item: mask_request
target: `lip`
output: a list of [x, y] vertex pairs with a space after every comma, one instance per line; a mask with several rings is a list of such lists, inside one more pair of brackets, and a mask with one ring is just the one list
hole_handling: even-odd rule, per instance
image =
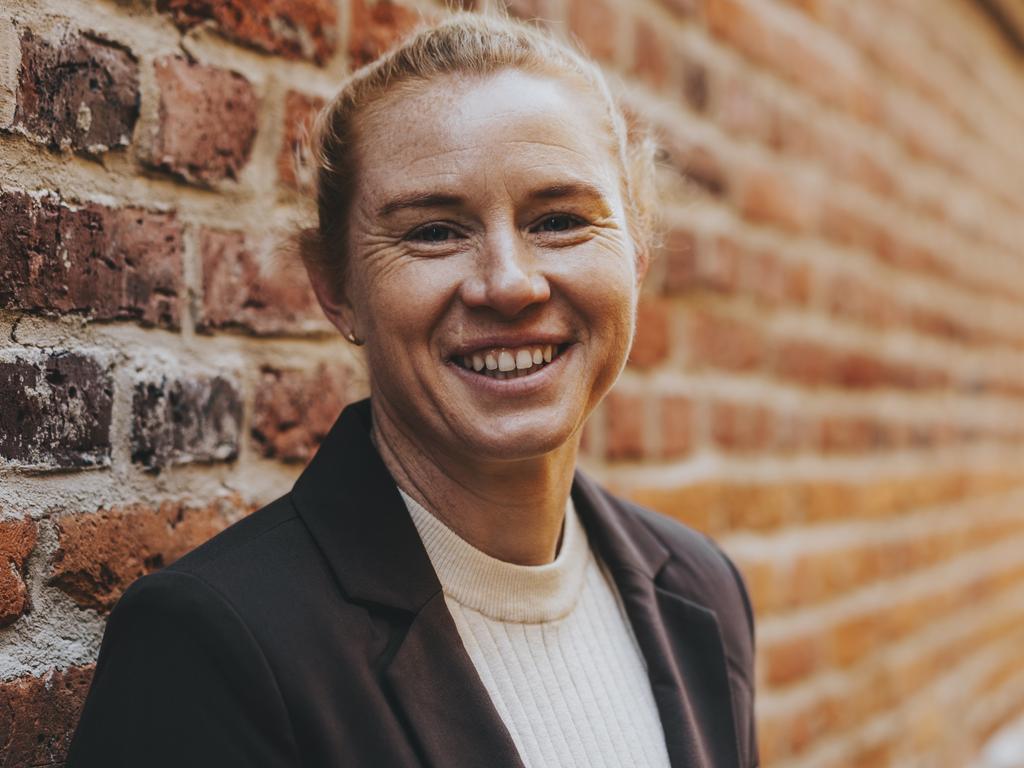
[[537, 371], [529, 375], [512, 379], [494, 379], [466, 369], [454, 361], [448, 360], [447, 365], [461, 379], [474, 388], [485, 393], [505, 396], [516, 395], [527, 395], [538, 391], [549, 385], [559, 374], [566, 361], [575, 353], [576, 343], [570, 343], [557, 357]]
[[451, 361], [461, 356], [467, 356], [487, 350], [498, 348], [513, 348], [549, 345], [559, 347], [572, 344], [571, 339], [565, 334], [536, 333], [526, 334], [505, 334], [484, 336], [459, 344], [448, 350], [444, 356], [444, 360]]

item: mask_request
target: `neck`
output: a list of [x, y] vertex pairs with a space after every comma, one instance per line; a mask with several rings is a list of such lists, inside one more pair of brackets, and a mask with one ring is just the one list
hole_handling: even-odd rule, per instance
[[384, 411], [374, 406], [372, 436], [383, 461], [400, 487], [472, 546], [497, 559], [521, 565], [537, 565], [551, 562], [557, 554], [566, 505], [571, 488], [579, 440], [578, 435], [550, 453], [528, 459], [511, 461], [490, 461], [424, 449], [413, 437], [397, 427]]

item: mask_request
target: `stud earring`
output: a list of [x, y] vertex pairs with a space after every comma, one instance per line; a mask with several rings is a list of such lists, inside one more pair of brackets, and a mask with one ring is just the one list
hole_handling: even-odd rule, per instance
[[345, 335], [345, 338], [351, 343], [356, 346], [361, 346], [364, 344], [364, 340], [357, 337], [352, 331], [348, 331]]

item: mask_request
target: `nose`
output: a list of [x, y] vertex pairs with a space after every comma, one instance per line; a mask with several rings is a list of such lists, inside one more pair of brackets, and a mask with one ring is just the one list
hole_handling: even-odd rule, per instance
[[488, 307], [507, 317], [513, 317], [531, 305], [542, 303], [550, 298], [550, 286], [536, 255], [531, 247], [516, 230], [491, 233], [485, 240], [481, 252], [477, 254], [474, 271], [462, 283], [461, 298], [468, 307]]

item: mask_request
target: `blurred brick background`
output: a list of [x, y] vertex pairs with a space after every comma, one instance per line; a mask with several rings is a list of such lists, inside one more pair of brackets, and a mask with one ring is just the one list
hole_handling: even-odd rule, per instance
[[[577, 38], [604, 64], [631, 108], [652, 124], [662, 144], [666, 237], [648, 283], [630, 367], [586, 433], [584, 463], [614, 489], [716, 536], [744, 569], [759, 617], [759, 720], [764, 764], [771, 766], [966, 766], [992, 732], [1024, 711], [1024, 58], [1015, 0], [523, 0], [510, 9]], [[320, 317], [301, 270], [275, 244], [292, 222], [308, 213], [291, 159], [302, 124], [353, 67], [370, 60], [419, 19], [443, 15], [440, 4], [351, 0], [6, 0], [0, 21], [0, 766], [53, 765], [62, 761], [109, 610], [132, 579], [162, 566], [288, 486], [344, 403], [367, 391], [362, 366]]]

